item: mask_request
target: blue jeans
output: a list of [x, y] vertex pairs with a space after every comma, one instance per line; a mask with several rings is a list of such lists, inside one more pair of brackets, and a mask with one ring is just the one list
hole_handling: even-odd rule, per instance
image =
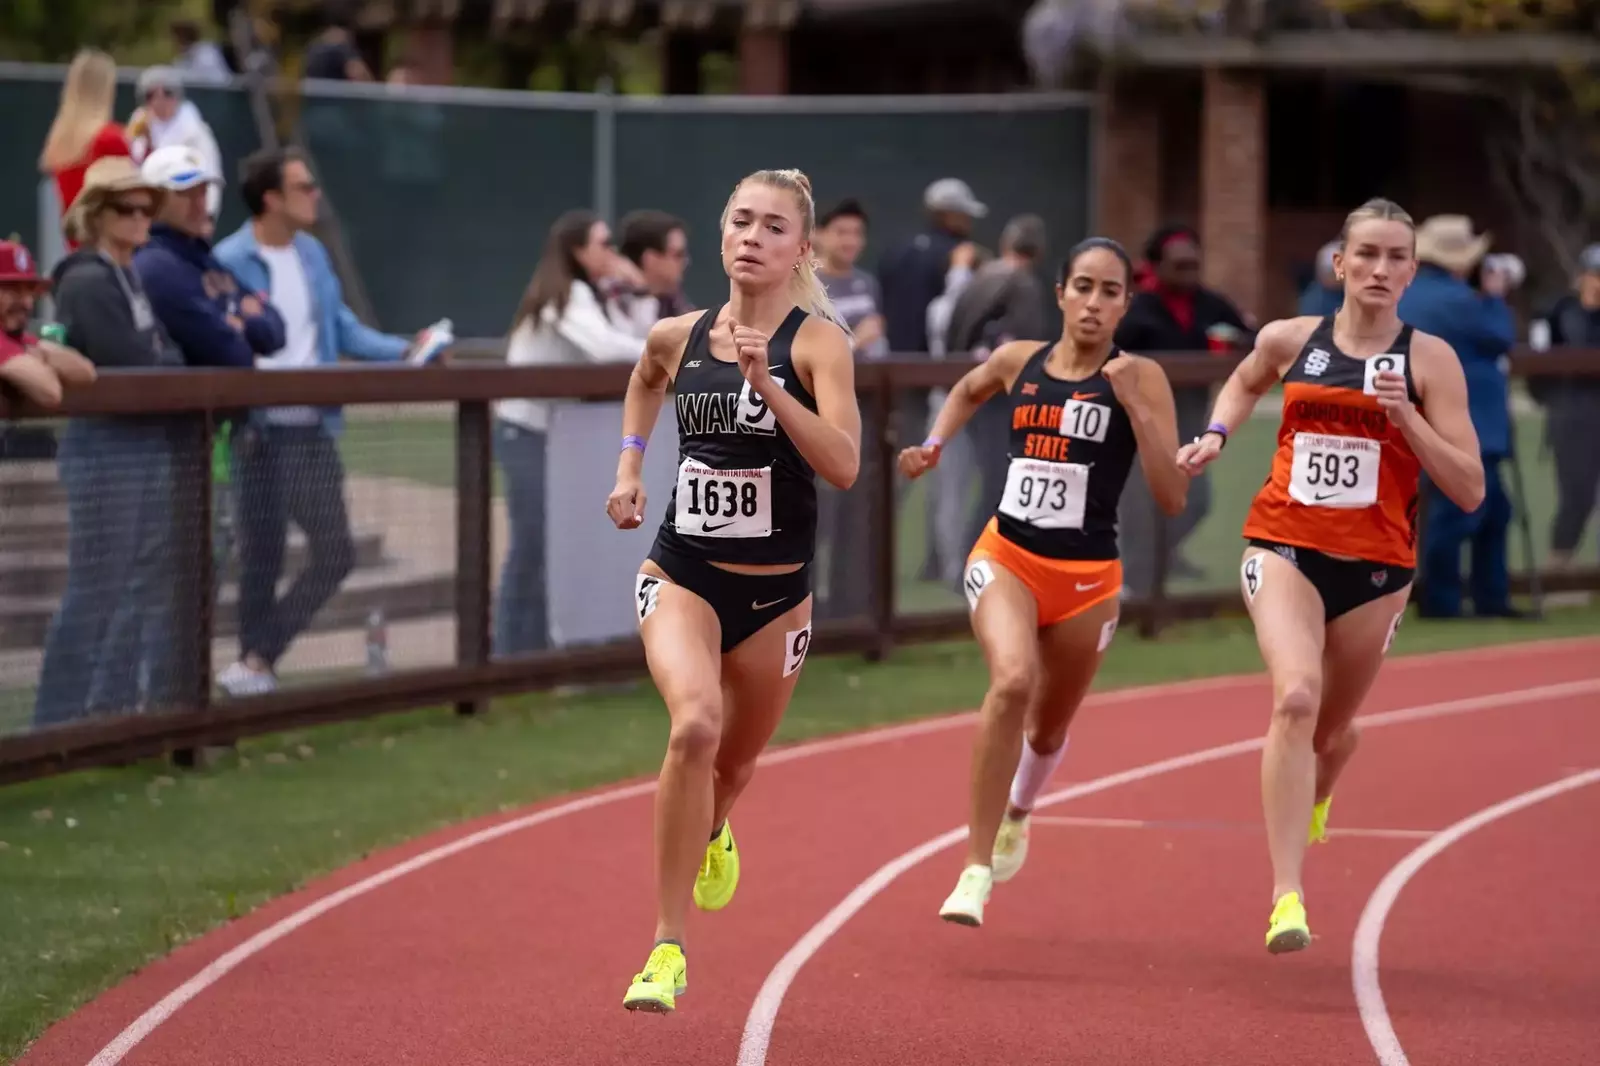
[[546, 435], [503, 420], [496, 420], [494, 428], [495, 454], [503, 472], [509, 523], [509, 545], [499, 582], [494, 613], [493, 653], [501, 657], [543, 650], [549, 646], [546, 585], [545, 491]]
[[1423, 478], [1425, 517], [1422, 533], [1419, 608], [1424, 615], [1447, 617], [1461, 614], [1463, 594], [1461, 567], [1462, 547], [1471, 544], [1471, 594], [1475, 615], [1501, 615], [1509, 609], [1508, 536], [1513, 510], [1501, 478], [1502, 456], [1483, 455], [1486, 486], [1485, 499], [1475, 511], [1464, 512], [1440, 492], [1430, 480]]
[[171, 654], [176, 567], [169, 540], [173, 522], [172, 439], [166, 422], [141, 419], [71, 419], [61, 438], [57, 465], [68, 497], [68, 578], [61, 602], [47, 634], [34, 715], [35, 726], [58, 724], [95, 714], [135, 712], [142, 705], [167, 704], [177, 684]]

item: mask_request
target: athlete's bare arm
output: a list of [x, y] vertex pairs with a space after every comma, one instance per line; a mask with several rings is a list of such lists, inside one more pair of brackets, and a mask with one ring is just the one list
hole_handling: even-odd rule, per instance
[[[1313, 316], [1274, 320], [1258, 331], [1254, 348], [1235, 368], [1220, 390], [1214, 405], [1210, 422], [1222, 425], [1230, 436], [1250, 415], [1262, 396], [1281, 380], [1321, 320]], [[1224, 443], [1214, 434], [1203, 434], [1198, 440], [1182, 445], [1177, 454], [1177, 465], [1189, 474], [1196, 474], [1217, 457]]]
[[1129, 416], [1136, 440], [1139, 459], [1146, 481], [1158, 504], [1167, 515], [1176, 516], [1184, 510], [1190, 478], [1174, 460], [1178, 444], [1175, 403], [1170, 381], [1159, 363], [1147, 357], [1124, 353], [1123, 358], [1111, 361], [1104, 372]]
[[[667, 387], [674, 378], [693, 325], [703, 312], [696, 312], [658, 321], [650, 330], [643, 353], [632, 371], [624, 400], [622, 420], [624, 437], [635, 436], [647, 441], [657, 422]], [[646, 499], [642, 481], [643, 449], [624, 447], [619, 454], [616, 486], [607, 503], [607, 513], [619, 528], [635, 528], [642, 523]]]
[[[968, 371], [950, 391], [930, 431], [930, 439], [936, 439], [941, 444], [958, 434], [981, 406], [995, 395], [1009, 390], [1027, 361], [1043, 342], [1025, 340], [1008, 342], [995, 349], [988, 358]], [[925, 446], [921, 442], [901, 450], [899, 461], [900, 471], [913, 480], [938, 462], [939, 445]]]
[[795, 336], [790, 352], [794, 371], [818, 403], [815, 414], [794, 397], [769, 379], [751, 378], [751, 388], [759, 392], [798, 450], [819, 476], [839, 490], [849, 490], [859, 473], [861, 421], [854, 380], [854, 356], [847, 336], [838, 325], [813, 315], [806, 319]]
[[1416, 332], [1413, 337], [1411, 356], [1413, 376], [1425, 413], [1417, 411], [1408, 398], [1404, 375], [1385, 372], [1377, 375], [1374, 384], [1380, 402], [1392, 422], [1401, 430], [1430, 479], [1463, 511], [1475, 511], [1485, 497], [1485, 474], [1477, 435], [1470, 417], [1465, 377], [1458, 356], [1448, 343], [1433, 335]]

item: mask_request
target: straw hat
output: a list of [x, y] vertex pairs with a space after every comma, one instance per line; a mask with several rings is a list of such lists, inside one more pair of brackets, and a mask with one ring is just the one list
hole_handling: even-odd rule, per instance
[[63, 223], [66, 234], [72, 240], [81, 242], [87, 232], [86, 223], [115, 195], [131, 191], [144, 191], [151, 194], [153, 207], [158, 213], [166, 194], [164, 190], [147, 179], [131, 159], [122, 156], [99, 158], [87, 168], [82, 188], [67, 210]]
[[1416, 230], [1416, 257], [1419, 261], [1436, 264], [1452, 271], [1468, 271], [1482, 259], [1489, 249], [1492, 239], [1488, 232], [1474, 236], [1470, 217], [1462, 215], [1438, 215], [1427, 218]]

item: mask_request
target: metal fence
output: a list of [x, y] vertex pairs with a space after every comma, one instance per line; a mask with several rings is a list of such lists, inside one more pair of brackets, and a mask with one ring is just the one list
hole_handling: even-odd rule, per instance
[[[0, 402], [0, 482], [0, 782], [225, 741], [252, 733], [415, 706], [452, 704], [469, 713], [500, 693], [642, 675], [644, 660], [631, 620], [631, 580], [667, 497], [655, 491], [644, 531], [618, 532], [603, 518], [628, 367], [515, 369], [495, 364], [492, 345], [456, 368], [350, 368], [273, 372], [108, 372], [49, 414]], [[825, 504], [815, 583], [818, 650], [884, 657], [900, 642], [967, 635], [967, 612], [951, 572], [926, 569], [928, 478], [909, 484], [895, 473], [897, 409], [960, 376], [962, 364], [898, 359], [857, 368], [864, 423], [862, 472], [854, 488]], [[1124, 605], [1124, 626], [1151, 637], [1172, 621], [1238, 610], [1239, 524], [1270, 463], [1276, 412], [1265, 400], [1257, 418], [1234, 434], [1226, 462], [1212, 474], [1210, 509], [1174, 552], [1159, 533], [1138, 557], [1124, 532], [1124, 566], [1148, 577]], [[500, 593], [523, 471], [496, 435], [492, 401], [509, 396], [566, 400], [549, 442], [544, 577]], [[346, 404], [344, 426], [327, 455], [286, 457], [278, 496], [251, 485], [267, 460], [229, 420], [245, 407]], [[1540, 410], [1517, 392], [1521, 509], [1529, 535], [1514, 559], [1517, 587], [1526, 591], [1543, 558], [1557, 493]], [[293, 637], [277, 667], [277, 692], [230, 696], [220, 684], [248, 639], [272, 644], [274, 626]], [[1600, 374], [1600, 352], [1518, 353], [1513, 374]], [[1230, 371], [1233, 360], [1195, 354], [1162, 358], [1174, 385], [1213, 386]], [[1593, 522], [1576, 570], [1540, 575], [1545, 590], [1600, 588]], [[513, 613], [543, 608], [549, 618], [538, 650], [523, 651]], [[296, 582], [328, 594], [300, 627], [290, 618]], [[243, 580], [247, 553], [275, 543], [266, 582]], [[671, 415], [658, 425], [652, 459], [673, 464]], [[1125, 496], [1121, 524], [1154, 519], [1153, 503]], [[250, 550], [248, 532], [267, 530]]]
[[[872, 218], [868, 257], [922, 228], [921, 190], [938, 177], [962, 176], [992, 209], [975, 236], [992, 248], [1008, 216], [1026, 211], [1041, 215], [1058, 250], [1086, 236], [1090, 215], [1092, 95], [1071, 93], [837, 97], [643, 97], [327, 83], [310, 87], [278, 85], [276, 102], [312, 156], [339, 218], [379, 324], [390, 332], [410, 333], [441, 316], [452, 317], [461, 336], [503, 335], [556, 216], [573, 207], [589, 207], [613, 222], [635, 208], [663, 209], [687, 221], [692, 258], [684, 283], [690, 299], [706, 306], [723, 288], [715, 222], [737, 178], [758, 168], [798, 166], [810, 175], [821, 209], [845, 196], [859, 199]], [[36, 157], [53, 115], [64, 67], [0, 63], [0, 113], [7, 116], [7, 143], [25, 149], [0, 156], [0, 230], [33, 235], [35, 253], [48, 265], [61, 240], [52, 211], [41, 208]], [[260, 142], [245, 89], [196, 87], [188, 92], [218, 136], [227, 177]], [[245, 219], [236, 191], [228, 191], [218, 233], [228, 233]], [[133, 109], [132, 72], [125, 74], [114, 113], [124, 121]]]

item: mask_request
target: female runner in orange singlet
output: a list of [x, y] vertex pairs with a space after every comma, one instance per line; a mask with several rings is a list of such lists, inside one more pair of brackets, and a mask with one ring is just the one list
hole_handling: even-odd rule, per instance
[[1414, 223], [1398, 205], [1379, 198], [1347, 216], [1334, 266], [1346, 292], [1342, 310], [1326, 318], [1300, 317], [1270, 322], [1220, 391], [1208, 430], [1178, 452], [1179, 466], [1195, 473], [1219, 457], [1230, 435], [1274, 384], [1283, 382], [1283, 413], [1270, 475], [1254, 499], [1243, 529], [1242, 591], [1272, 683], [1273, 707], [1262, 759], [1262, 795], [1274, 884], [1266, 946], [1273, 954], [1299, 950], [1310, 945], [1301, 869], [1308, 844], [1323, 839], [1334, 784], [1358, 742], [1352, 719], [1374, 681], [1403, 614], [1414, 572], [1419, 473], [1424, 470], [1447, 497], [1469, 512], [1484, 499], [1485, 480], [1460, 362], [1449, 344], [1402, 323], [1395, 308], [1416, 272]]
[[956, 887], [941, 907], [941, 917], [956, 924], [980, 926], [993, 883], [1013, 877], [1026, 857], [1029, 813], [1064, 752], [1069, 725], [1096, 673], [1119, 617], [1122, 576], [1116, 533], [1117, 504], [1136, 456], [1161, 508], [1173, 516], [1183, 510], [1187, 480], [1172, 459], [1178, 440], [1172, 389], [1158, 362], [1119, 351], [1111, 339], [1129, 301], [1133, 265], [1123, 248], [1106, 238], [1089, 238], [1069, 251], [1056, 286], [1065, 328], [1059, 342], [1018, 341], [1002, 345], [953, 387], [926, 443], [901, 452], [900, 469], [913, 479], [937, 464], [941, 442], [958, 432], [985, 401], [1004, 391], [1010, 403], [1009, 474], [997, 512], [972, 549], [964, 579], [975, 630], [991, 673], [972, 761], [970, 831], [966, 859]]

